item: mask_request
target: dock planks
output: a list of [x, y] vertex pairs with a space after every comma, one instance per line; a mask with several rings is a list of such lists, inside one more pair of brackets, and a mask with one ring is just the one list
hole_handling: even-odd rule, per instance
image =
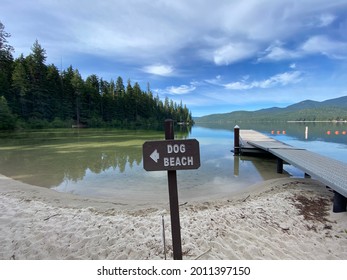
[[316, 179], [328, 186], [342, 195], [347, 197], [347, 164], [318, 154], [310, 151], [304, 150], [295, 150], [269, 149], [271, 153], [280, 158], [291, 165], [295, 166]]
[[[259, 149], [272, 154], [278, 158], [300, 169], [312, 177], [320, 181], [335, 191], [338, 195], [343, 196], [343, 203], [346, 203], [347, 199], [347, 164], [315, 153], [304, 149], [294, 147], [285, 143], [276, 140], [263, 134], [253, 130], [240, 130], [241, 153], [244, 148], [248, 152], [253, 151], [254, 152]], [[342, 206], [346, 212], [346, 204], [342, 205]], [[336, 209], [341, 207], [336, 206]]]

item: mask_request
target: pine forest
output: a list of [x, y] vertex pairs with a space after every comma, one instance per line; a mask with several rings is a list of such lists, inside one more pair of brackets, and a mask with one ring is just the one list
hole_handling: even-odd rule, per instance
[[159, 95], [153, 96], [148, 83], [146, 91], [142, 90], [137, 82], [132, 84], [130, 78], [125, 85], [121, 76], [115, 80], [106, 81], [94, 74], [83, 79], [78, 70], [71, 66], [64, 70], [59, 69], [55, 64], [46, 65], [46, 52], [36, 39], [31, 49], [31, 53], [25, 57], [22, 53], [17, 59], [13, 57], [14, 50], [8, 41], [10, 34], [5, 31], [4, 26], [0, 21], [0, 129], [30, 128], [63, 127], [77, 126], [82, 127], [125, 127], [150, 126], [154, 124], [162, 124], [166, 118], [171, 118], [178, 122], [187, 123], [193, 123], [191, 113], [185, 105], [176, 103], [166, 97], [164, 101], [160, 100]]

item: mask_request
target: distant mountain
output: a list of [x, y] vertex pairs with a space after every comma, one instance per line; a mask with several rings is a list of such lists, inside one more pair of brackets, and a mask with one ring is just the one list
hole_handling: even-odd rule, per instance
[[253, 111], [238, 111], [222, 114], [214, 114], [196, 118], [193, 119], [197, 123], [214, 123], [244, 121], [254, 122], [275, 121], [281, 122], [286, 121], [347, 121], [347, 96], [343, 97], [341, 97], [320, 102], [311, 100], [306, 100], [283, 108], [275, 107]]

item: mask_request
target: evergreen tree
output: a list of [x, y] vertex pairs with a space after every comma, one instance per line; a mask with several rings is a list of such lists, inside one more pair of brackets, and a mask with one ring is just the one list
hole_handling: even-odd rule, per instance
[[133, 88], [131, 84], [131, 80], [129, 78], [127, 82], [127, 83], [125, 99], [124, 98], [125, 104], [126, 119], [131, 122], [136, 120], [136, 111], [135, 98], [133, 92]]
[[125, 92], [125, 89], [122, 77], [119, 76], [117, 79], [115, 88], [115, 92], [117, 96], [123, 96]]
[[87, 104], [88, 102], [85, 94], [84, 93], [84, 82], [78, 70], [77, 69], [73, 71], [73, 75], [71, 81], [72, 86], [73, 88], [72, 92], [73, 96], [76, 113], [76, 124], [79, 125], [82, 123], [86, 123], [88, 119], [89, 115], [89, 107]]
[[62, 86], [62, 112], [59, 114], [61, 115], [63, 120], [69, 120], [76, 119], [76, 98], [74, 86], [73, 87], [72, 81], [74, 77], [74, 70], [72, 66], [70, 66], [65, 70], [64, 70], [61, 76]]
[[99, 78], [94, 74], [87, 77], [85, 84], [86, 86], [86, 92], [88, 112], [88, 118], [89, 122], [88, 123], [92, 126], [98, 125], [98, 124], [101, 120], [102, 110], [102, 106], [100, 90], [101, 89], [100, 84]]
[[30, 89], [30, 83], [28, 73], [26, 67], [26, 61], [22, 53], [22, 55], [19, 58], [15, 60], [14, 65], [14, 69], [12, 75], [12, 86], [13, 98], [12, 107], [14, 112], [18, 115], [25, 119], [29, 119], [29, 107], [32, 105], [28, 98]]
[[135, 106], [135, 110], [134, 115], [135, 120], [137, 120], [144, 114], [142, 106], [142, 92], [139, 84], [137, 83], [139, 82], [135, 82], [133, 89], [133, 105]]
[[52, 64], [47, 67], [47, 75], [46, 80], [48, 92], [48, 99], [51, 109], [51, 114], [49, 117], [50, 121], [54, 119], [54, 118], [58, 118], [61, 120], [65, 119], [62, 113], [63, 109], [64, 111], [63, 104], [64, 103], [63, 96], [62, 81], [58, 70], [56, 66]]
[[11, 98], [10, 92], [11, 84], [11, 80], [13, 64], [13, 58], [12, 53], [14, 50], [12, 46], [8, 44], [7, 38], [11, 37], [11, 35], [5, 31], [5, 27], [0, 20], [0, 96], [5, 96], [8, 100], [12, 101]]
[[47, 85], [46, 84], [47, 67], [45, 64], [46, 56], [46, 52], [36, 40], [31, 49], [32, 53], [27, 57], [27, 65], [29, 73], [29, 77], [31, 82], [30, 97], [31, 104], [30, 117], [36, 119], [48, 119], [51, 114], [51, 109], [49, 105]]
[[14, 128], [15, 126], [15, 118], [11, 111], [11, 110], [8, 105], [5, 97], [1, 95], [0, 100], [0, 130], [9, 130]]

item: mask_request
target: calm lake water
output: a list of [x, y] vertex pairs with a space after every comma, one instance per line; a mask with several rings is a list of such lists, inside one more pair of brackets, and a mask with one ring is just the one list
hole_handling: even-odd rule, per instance
[[[65, 192], [88, 196], [113, 198], [118, 201], [131, 202], [168, 202], [167, 177], [166, 171], [147, 172], [143, 169], [142, 154], [142, 145], [145, 141], [154, 140], [163, 140], [165, 132], [147, 131], [142, 131], [91, 129], [57, 129], [53, 130], [26, 131], [11, 133], [0, 133], [0, 173], [19, 181]], [[251, 185], [268, 179], [288, 176], [303, 177], [303, 172], [290, 166], [285, 166], [286, 174], [276, 174], [276, 160], [243, 156], [234, 158], [232, 151], [233, 147], [233, 128], [235, 124], [230, 125], [194, 126], [190, 132], [176, 132], [176, 139], [195, 138], [200, 142], [201, 166], [198, 170], [177, 171], [180, 201], [189, 201], [228, 197], [238, 192], [245, 191]], [[314, 123], [302, 124], [293, 123], [283, 124], [241, 124], [241, 129], [254, 129], [294, 146], [301, 147], [342, 161], [347, 162], [347, 124]], [[305, 133], [307, 125], [309, 133]]]

